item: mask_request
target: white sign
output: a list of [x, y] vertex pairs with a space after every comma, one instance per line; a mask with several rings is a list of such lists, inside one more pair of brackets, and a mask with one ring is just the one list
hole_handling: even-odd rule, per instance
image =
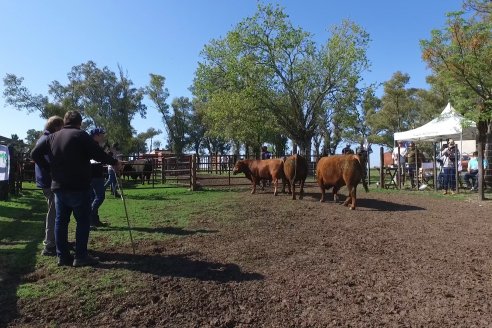
[[7, 146], [1, 145], [0, 146], [0, 181], [8, 181], [9, 179], [9, 168], [10, 164], [9, 157], [9, 151]]

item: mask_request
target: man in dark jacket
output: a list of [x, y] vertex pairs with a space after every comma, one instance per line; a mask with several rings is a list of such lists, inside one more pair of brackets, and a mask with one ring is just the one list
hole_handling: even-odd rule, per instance
[[[47, 256], [56, 256], [56, 249], [54, 231], [56, 213], [55, 209], [54, 194], [51, 190], [51, 184], [52, 182], [49, 170], [43, 170], [39, 165], [35, 164], [35, 174], [36, 186], [42, 190], [48, 205], [48, 209], [45, 222], [45, 238], [43, 242], [44, 246], [41, 254]], [[63, 127], [64, 123], [63, 119], [58, 116], [52, 116], [47, 121], [45, 125], [45, 130], [43, 134], [37, 142], [37, 144], [43, 143], [49, 135], [58, 131]], [[48, 156], [45, 156], [45, 159], [49, 160]]]
[[[80, 130], [82, 118], [78, 111], [70, 111], [65, 114], [64, 121], [65, 126], [59, 131], [48, 136], [44, 142], [38, 144], [32, 151], [32, 159], [42, 168], [51, 172], [52, 182], [51, 188], [55, 195], [56, 220], [55, 225], [55, 238], [59, 265], [87, 266], [97, 264], [98, 260], [88, 255], [87, 248], [90, 226], [90, 188], [91, 174], [90, 159], [94, 159], [104, 163], [119, 167], [119, 162], [106, 154], [100, 146], [84, 131]], [[76, 245], [75, 258], [73, 261], [69, 251], [68, 238], [68, 225], [72, 211], [77, 222], [76, 231]], [[46, 161], [45, 155], [49, 156], [50, 162]]]

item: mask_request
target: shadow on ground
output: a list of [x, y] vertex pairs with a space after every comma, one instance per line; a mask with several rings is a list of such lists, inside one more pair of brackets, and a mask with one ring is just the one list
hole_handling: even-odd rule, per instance
[[102, 262], [97, 266], [104, 269], [126, 269], [159, 276], [167, 276], [197, 279], [203, 281], [214, 281], [223, 283], [228, 282], [237, 282], [257, 280], [263, 280], [264, 276], [257, 273], [242, 272], [238, 265], [230, 263], [221, 263], [205, 261], [192, 258], [195, 254], [171, 255], [138, 255], [119, 253], [94, 252], [94, 255], [98, 256]]
[[[171, 235], [184, 236], [198, 234], [204, 234], [217, 233], [219, 230], [206, 230], [200, 229], [194, 230], [190, 230], [179, 227], [157, 227], [153, 228], [149, 227], [132, 227], [131, 230], [134, 231], [149, 233], [156, 233], [167, 234]], [[106, 231], [126, 231], [129, 229], [126, 227], [101, 227], [97, 230]]]

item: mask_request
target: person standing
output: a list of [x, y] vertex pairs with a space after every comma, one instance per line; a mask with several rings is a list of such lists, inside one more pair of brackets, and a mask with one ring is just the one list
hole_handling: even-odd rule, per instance
[[[116, 173], [112, 165], [108, 165], [108, 178], [104, 184], [104, 190], [106, 190], [108, 186], [110, 186], [111, 192], [116, 198], [117, 198], [121, 197], [118, 191], [118, 189], [116, 177]], [[118, 156], [115, 156], [117, 147], [117, 144], [113, 145], [113, 149], [108, 152], [109, 155], [114, 158]]]
[[[468, 163], [467, 172], [464, 177], [467, 187], [468, 188], [472, 191], [476, 191], [478, 188], [477, 180], [477, 176], [479, 171], [478, 160], [478, 152], [476, 151], [474, 152], [473, 152], [472, 156]], [[483, 159], [483, 164], [484, 170], [488, 165], [487, 159]], [[470, 182], [471, 179], [471, 184]]]
[[345, 148], [342, 149], [342, 154], [346, 155], [349, 154], [354, 154], [354, 151], [351, 149], [350, 144], [347, 144]]
[[[91, 174], [90, 159], [94, 159], [114, 166], [119, 169], [120, 163], [105, 153], [101, 147], [84, 131], [80, 129], [82, 122], [82, 117], [78, 111], [68, 111], [64, 117], [64, 127], [56, 133], [50, 135], [32, 150], [32, 159], [42, 168], [51, 172], [52, 181], [51, 188], [55, 195], [56, 218], [55, 223], [55, 240], [59, 266], [70, 265], [77, 267], [98, 264], [98, 259], [88, 255], [87, 247], [90, 229], [90, 186]], [[75, 258], [70, 254], [68, 242], [68, 226], [72, 212], [76, 220], [76, 231]], [[49, 156], [50, 162], [46, 161], [45, 155]]]
[[[56, 214], [55, 205], [55, 198], [54, 194], [51, 190], [51, 175], [49, 170], [42, 169], [39, 165], [35, 164], [35, 176], [36, 186], [41, 189], [46, 200], [48, 207], [45, 222], [45, 237], [43, 243], [44, 247], [41, 254], [45, 256], [56, 256], [56, 248], [54, 230]], [[64, 123], [62, 118], [58, 116], [51, 116], [47, 121], [45, 125], [43, 135], [38, 139], [37, 144], [43, 143], [49, 135], [58, 131], [63, 127]], [[46, 154], [45, 159], [49, 162], [49, 158]]]
[[441, 162], [442, 160], [443, 175], [444, 179], [443, 184], [443, 190], [444, 188], [443, 194], [448, 194], [448, 189], [451, 189], [451, 194], [455, 194], [456, 186], [456, 171], [455, 166], [460, 157], [459, 152], [455, 143], [453, 139], [449, 139], [447, 148], [442, 151]]
[[[90, 222], [90, 226], [91, 230], [96, 230], [98, 227], [105, 226], [105, 224], [101, 222], [98, 211], [105, 199], [105, 191], [104, 168], [102, 163], [93, 159], [90, 160], [91, 166], [91, 180], [90, 184], [92, 190], [90, 196], [91, 207]], [[95, 128], [90, 131], [90, 135], [96, 143], [100, 146], [103, 144], [105, 137], [105, 131], [100, 128]], [[100, 150], [103, 150], [102, 146]]]

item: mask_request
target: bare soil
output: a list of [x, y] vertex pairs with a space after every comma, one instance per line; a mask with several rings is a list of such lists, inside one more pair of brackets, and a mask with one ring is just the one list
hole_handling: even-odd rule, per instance
[[404, 193], [358, 192], [359, 199], [355, 212], [331, 201], [320, 203], [318, 189], [310, 187], [304, 199], [295, 201], [285, 194], [275, 197], [270, 190], [252, 195], [247, 191], [232, 192], [227, 202], [234, 219], [224, 220], [220, 213], [197, 215], [189, 229], [203, 232], [163, 241], [137, 243], [137, 256], [131, 255], [131, 249], [106, 249], [98, 254], [103, 262], [97, 268], [87, 271], [87, 275], [96, 275], [117, 268], [125, 268], [139, 273], [139, 292], [110, 297], [101, 292], [99, 302], [105, 304], [94, 316], [86, 318], [77, 304], [68, 304], [62, 299], [48, 297], [31, 301], [18, 301], [19, 317], [9, 324], [13, 326], [44, 326], [55, 321], [62, 326], [244, 327], [381, 327], [492, 327], [492, 253], [491, 204], [455, 200], [451, 195], [443, 198]]

